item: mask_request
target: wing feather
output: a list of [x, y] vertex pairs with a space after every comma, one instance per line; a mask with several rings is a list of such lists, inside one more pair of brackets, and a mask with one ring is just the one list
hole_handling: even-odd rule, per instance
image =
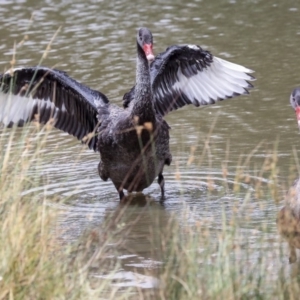
[[243, 94], [248, 94], [248, 89], [254, 87], [248, 82], [254, 80], [254, 77], [250, 75], [253, 71], [240, 65], [215, 57], [210, 52], [203, 50], [200, 46], [192, 45], [185, 45], [181, 46], [171, 46], [164, 52], [159, 54], [152, 63], [150, 68], [151, 74], [152, 87], [154, 95], [154, 102], [157, 112], [164, 115], [171, 111], [190, 104], [197, 106], [212, 104], [216, 102]]
[[[69, 77], [66, 73], [61, 71], [42, 67], [35, 67], [33, 68], [18, 68], [0, 75], [0, 122], [7, 126], [11, 126], [14, 124], [21, 126], [30, 121], [37, 120], [41, 123], [47, 123], [50, 119], [54, 119], [54, 126], [59, 129], [77, 137], [80, 141], [85, 136], [96, 130], [98, 124], [97, 111], [97, 103], [103, 106], [108, 105], [108, 100], [105, 95], [97, 91], [93, 90]], [[92, 149], [96, 150], [97, 142], [97, 136], [95, 136], [88, 141], [88, 146]]]

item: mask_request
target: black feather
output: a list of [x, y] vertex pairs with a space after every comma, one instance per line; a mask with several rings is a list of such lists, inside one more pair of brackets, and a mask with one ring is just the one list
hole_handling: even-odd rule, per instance
[[[41, 67], [28, 68], [16, 69], [12, 75], [8, 72], [0, 76], [0, 90], [4, 93], [10, 92], [15, 95], [30, 97], [37, 100], [39, 104], [34, 104], [30, 115], [27, 120], [19, 120], [17, 125], [22, 126], [27, 122], [34, 120], [38, 116], [39, 122], [46, 123], [55, 116], [55, 127], [75, 136], [79, 139], [95, 130], [98, 122], [97, 114], [99, 113], [93, 99], [97, 99], [104, 105], [108, 103], [107, 97], [103, 94], [97, 91], [91, 89], [69, 77], [66, 73], [58, 70]], [[97, 136], [94, 136], [89, 143], [89, 146], [96, 150]], [[52, 104], [50, 107], [49, 100]]]

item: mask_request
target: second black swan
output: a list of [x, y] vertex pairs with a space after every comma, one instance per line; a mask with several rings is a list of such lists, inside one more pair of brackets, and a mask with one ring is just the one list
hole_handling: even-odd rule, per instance
[[153, 36], [148, 28], [139, 28], [136, 39], [137, 49], [136, 82], [134, 86], [124, 95], [122, 108], [110, 103], [105, 95], [82, 84], [69, 77], [64, 71], [42, 67], [16, 68], [8, 71], [0, 76], [0, 121], [6, 126], [22, 126], [26, 123], [35, 120], [41, 123], [45, 123], [51, 120], [55, 127], [68, 133], [87, 143], [90, 148], [100, 152], [100, 162], [98, 166], [99, 175], [104, 182], [110, 178], [119, 194], [121, 200], [124, 196], [124, 189], [129, 192], [140, 191], [150, 186], [157, 176], [162, 196], [164, 196], [164, 180], [163, 173], [164, 165], [170, 165], [172, 158], [169, 147], [169, 126], [163, 118], [167, 113], [189, 104], [197, 106], [212, 104], [221, 100], [248, 93], [247, 89], [253, 87], [250, 83], [254, 78], [250, 75], [253, 71], [244, 67], [216, 57], [209, 52], [196, 45], [173, 45], [155, 57], [153, 53]]
[[[300, 177], [294, 181], [293, 185], [289, 188], [288, 192], [285, 198], [285, 206], [279, 211], [277, 219], [277, 227], [280, 235], [286, 239], [288, 243], [290, 252], [289, 257], [289, 262], [292, 263], [296, 262], [297, 258], [296, 249], [300, 249]], [[290, 96], [290, 103], [296, 114], [298, 125], [300, 128], [300, 87], [296, 87], [292, 92]]]

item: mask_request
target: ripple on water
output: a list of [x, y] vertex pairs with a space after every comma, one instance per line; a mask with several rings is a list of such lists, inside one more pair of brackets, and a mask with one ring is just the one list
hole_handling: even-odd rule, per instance
[[91, 274], [96, 278], [101, 278], [108, 279], [113, 281], [117, 281], [117, 283], [112, 283], [113, 286], [126, 287], [137, 287], [145, 289], [158, 287], [159, 283], [159, 281], [154, 277], [144, 275], [131, 271], [127, 271], [121, 270], [111, 275], [107, 275]]

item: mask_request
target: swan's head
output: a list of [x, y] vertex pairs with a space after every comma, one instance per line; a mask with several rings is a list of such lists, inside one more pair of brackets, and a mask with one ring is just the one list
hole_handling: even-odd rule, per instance
[[296, 87], [291, 94], [290, 99], [291, 106], [293, 107], [296, 113], [297, 120], [299, 128], [300, 128], [300, 87]]
[[137, 35], [137, 41], [138, 45], [142, 48], [145, 54], [148, 61], [150, 62], [154, 60], [153, 47], [153, 39], [151, 31], [147, 28], [143, 27], [139, 29]]

